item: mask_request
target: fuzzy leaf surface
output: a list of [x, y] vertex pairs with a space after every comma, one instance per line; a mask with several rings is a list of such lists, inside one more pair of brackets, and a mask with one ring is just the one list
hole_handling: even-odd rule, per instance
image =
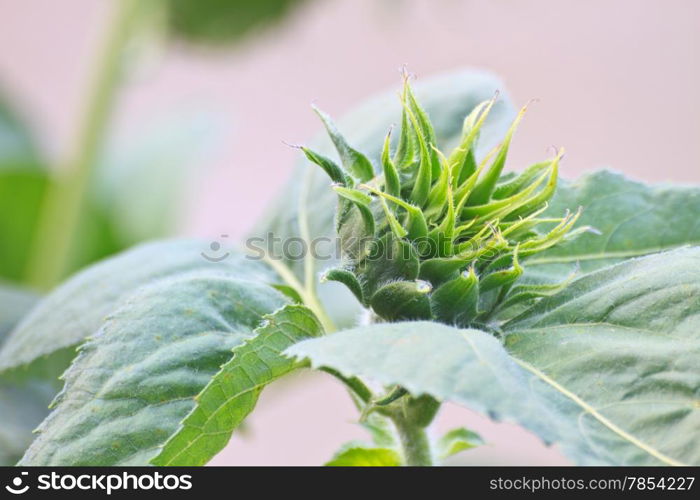
[[260, 394], [266, 385], [298, 368], [300, 364], [280, 355], [283, 350], [299, 341], [321, 335], [322, 327], [311, 311], [302, 305], [288, 305], [272, 314], [265, 316], [265, 321], [256, 331], [254, 336], [233, 349], [233, 356], [210, 381], [196, 399], [196, 407], [187, 417], [180, 428], [166, 444], [159, 454], [152, 462], [156, 465], [204, 465], [227, 444], [234, 430], [254, 408]]
[[263, 264], [246, 259], [242, 255], [233, 253], [220, 263], [209, 262], [201, 254], [209, 249], [205, 242], [172, 240], [145, 244], [94, 265], [75, 275], [44, 298], [14, 330], [0, 350], [0, 371], [16, 368], [63, 349], [78, 345], [88, 336], [95, 333], [124, 296], [147, 284], [164, 277], [172, 277], [184, 273], [209, 270], [246, 279], [273, 282], [275, 274]]
[[588, 272], [632, 258], [673, 249], [679, 246], [700, 244], [700, 225], [697, 221], [697, 215], [700, 211], [700, 188], [691, 186], [649, 185], [631, 180], [618, 173], [607, 171], [600, 171], [583, 176], [575, 181], [562, 181], [544, 216], [560, 217], [567, 209], [574, 211], [579, 207], [584, 208], [576, 226], [591, 226], [602, 234], [586, 233], [550, 249], [527, 260], [527, 271], [531, 276], [552, 277], [563, 280], [579, 264], [582, 272]]
[[533, 375], [575, 403], [577, 407], [570, 417], [578, 422], [580, 432], [595, 449], [600, 463], [628, 465], [700, 464], [700, 247], [666, 252], [629, 260], [582, 277], [561, 292], [544, 300], [505, 325], [506, 347]]
[[231, 350], [253, 335], [264, 316], [281, 307], [286, 301], [279, 292], [264, 284], [206, 272], [159, 282], [130, 295], [81, 348], [77, 357], [64, 375], [65, 387], [53, 403], [53, 411], [40, 427], [38, 436], [21, 461], [25, 465], [144, 465], [159, 454], [160, 449], [179, 428], [180, 424], [195, 406], [195, 398], [232, 354]]

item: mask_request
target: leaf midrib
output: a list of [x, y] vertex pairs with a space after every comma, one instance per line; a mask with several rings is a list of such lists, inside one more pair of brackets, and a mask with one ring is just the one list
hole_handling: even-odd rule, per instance
[[596, 409], [587, 403], [577, 395], [532, 365], [511, 355], [512, 359], [519, 365], [572, 401], [581, 408], [584, 415], [586, 412], [611, 431], [622, 438], [663, 463], [674, 466], [683, 466], [687, 465], [668, 456], [651, 446], [640, 440], [621, 428], [604, 416]]
[[700, 245], [700, 241], [676, 245], [672, 245], [661, 247], [652, 247], [644, 249], [624, 251], [605, 252], [584, 254], [574, 254], [567, 256], [556, 256], [527, 259], [528, 266], [562, 263], [569, 263], [579, 261], [601, 260], [606, 259], [638, 257], [650, 254], [658, 253], [666, 251], [688, 247], [695, 245]]

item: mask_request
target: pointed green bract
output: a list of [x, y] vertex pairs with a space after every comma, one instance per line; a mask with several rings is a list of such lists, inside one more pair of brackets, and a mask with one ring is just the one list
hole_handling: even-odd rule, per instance
[[365, 225], [365, 234], [372, 235], [375, 231], [375, 223], [374, 216], [369, 207], [371, 201], [370, 197], [358, 190], [345, 188], [336, 185], [333, 189], [342, 197], [354, 204], [360, 214]]
[[[583, 232], [585, 228], [572, 229], [580, 213], [571, 215], [567, 212], [560, 218], [538, 218], [555, 193], [562, 149], [549, 161], [537, 163], [517, 175], [503, 173], [513, 135], [525, 112], [524, 107], [512, 123], [500, 145], [483, 156], [477, 149], [480, 133], [496, 103], [498, 95], [476, 106], [464, 120], [460, 144], [447, 156], [440, 151], [435, 132], [428, 115], [419, 104], [406, 76], [401, 101], [403, 110], [401, 130], [396, 154], [391, 159], [389, 135], [385, 136], [381, 156], [384, 176], [364, 181], [355, 187], [337, 186], [333, 188], [343, 198], [356, 206], [364, 223], [359, 225], [356, 217], [341, 216], [337, 221], [341, 242], [374, 239], [378, 241], [388, 234], [414, 248], [418, 259], [419, 277], [429, 283], [435, 298], [409, 296], [415, 291], [407, 283], [416, 278], [401, 272], [392, 275], [392, 269], [401, 270], [402, 266], [392, 261], [382, 273], [383, 285], [388, 286], [379, 297], [373, 298], [380, 284], [372, 277], [373, 265], [363, 262], [369, 255], [353, 247], [342, 256], [350, 265], [346, 267], [364, 287], [364, 299], [381, 318], [392, 321], [401, 318], [426, 318], [466, 326], [490, 321], [505, 300], [512, 306], [523, 300], [535, 301], [540, 297], [532, 294], [515, 300], [509, 291], [522, 275], [529, 258]], [[465, 284], [459, 274], [467, 269], [478, 283], [468, 290], [456, 291]], [[422, 312], [407, 312], [402, 302], [387, 298], [391, 289]], [[337, 133], [325, 115], [321, 115], [336, 146], [340, 143]], [[422, 307], [428, 302], [432, 303], [431, 314], [426, 315]], [[331, 180], [338, 179], [339, 173], [331, 169]], [[350, 147], [341, 142], [339, 151]], [[454, 298], [456, 304], [450, 304], [446, 297]]]
[[431, 304], [434, 315], [440, 321], [449, 324], [453, 324], [466, 325], [476, 319], [479, 294], [479, 282], [478, 278], [472, 269], [462, 273], [456, 278], [440, 286], [430, 297]]
[[366, 156], [350, 146], [337, 129], [335, 125], [329, 116], [314, 106], [313, 108], [323, 122], [333, 142], [340, 157], [344, 168], [352, 174], [357, 179], [361, 182], [365, 182], [374, 177], [374, 170], [372, 164]]
[[429, 118], [416, 99], [414, 94], [409, 84], [409, 79], [405, 79], [406, 94], [406, 103], [410, 110], [409, 118], [413, 121], [416, 130], [418, 134], [419, 140], [422, 138], [427, 149], [432, 178], [437, 178], [440, 171], [440, 167], [437, 152], [433, 148], [436, 144], [436, 137], [433, 126]]
[[386, 233], [384, 236], [374, 241], [368, 255], [358, 267], [353, 268], [353, 272], [361, 277], [360, 282], [363, 287], [363, 295], [366, 300], [370, 300], [379, 287], [391, 282], [399, 280], [408, 281], [415, 280], [418, 276], [420, 263], [414, 247], [404, 240], [396, 238], [390, 233]]
[[378, 315], [389, 321], [430, 319], [431, 315], [429, 295], [431, 289], [430, 285], [424, 282], [402, 281], [397, 281], [386, 284], [374, 293], [370, 302], [373, 309]]
[[331, 179], [335, 183], [342, 185], [348, 184], [349, 177], [345, 171], [332, 160], [303, 146], [302, 150], [307, 158], [314, 163], [322, 168]]
[[470, 203], [476, 205], [485, 203], [490, 199], [497, 182], [500, 177], [503, 170], [512, 138], [515, 131], [526, 110], [525, 106], [517, 116], [507, 133], [501, 146], [490, 168], [476, 186], [470, 198]]
[[401, 188], [399, 175], [395, 165], [390, 156], [389, 147], [390, 149], [390, 132], [386, 137], [383, 148], [381, 158], [384, 177], [385, 189], [388, 194], [395, 196], [400, 196], [400, 190]]

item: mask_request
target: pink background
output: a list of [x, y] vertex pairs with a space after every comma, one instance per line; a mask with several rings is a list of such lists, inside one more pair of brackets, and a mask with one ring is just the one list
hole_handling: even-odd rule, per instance
[[[519, 166], [542, 158], [550, 145], [563, 145], [568, 150], [562, 173], [569, 177], [607, 165], [646, 181], [700, 182], [700, 53], [700, 3], [689, 0], [528, 0], [318, 0], [307, 3], [281, 26], [263, 32], [232, 49], [210, 52], [173, 43], [152, 55], [125, 84], [115, 125], [120, 134], [172, 109], [195, 106], [216, 110], [226, 118], [225, 140], [192, 187], [180, 234], [215, 238], [222, 233], [243, 236], [286, 179], [298, 153], [280, 142], [305, 142], [319, 129], [308, 105], [312, 100], [336, 116], [371, 94], [399, 84], [397, 68], [406, 62], [419, 79], [440, 71], [469, 66], [486, 68], [502, 76], [517, 105], [537, 97], [513, 145], [511, 165]], [[92, 60], [114, 4], [93, 0], [0, 0], [0, 84], [29, 118], [51, 156], [65, 156], [73, 138]], [[354, 422], [354, 408], [340, 387], [326, 376], [308, 374], [277, 384], [265, 393], [244, 437], [236, 436], [214, 464], [320, 464], [345, 440], [364, 437]], [[466, 424], [481, 432], [490, 444], [462, 455], [464, 463], [566, 464], [556, 449], [547, 449], [532, 436], [508, 424], [495, 424], [466, 410], [450, 407], [437, 422], [440, 428]], [[230, 216], [244, 206], [244, 217]]]

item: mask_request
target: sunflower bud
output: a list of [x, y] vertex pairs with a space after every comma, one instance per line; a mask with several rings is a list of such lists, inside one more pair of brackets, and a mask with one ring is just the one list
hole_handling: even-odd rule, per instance
[[336, 226], [343, 254], [342, 267], [326, 271], [324, 279], [344, 283], [365, 307], [369, 307], [381, 318], [387, 321], [427, 319], [462, 326], [485, 324], [496, 311], [546, 294], [550, 288], [529, 287], [526, 294], [516, 284], [523, 273], [526, 259], [583, 230], [571, 231], [579, 215], [566, 213], [560, 218], [541, 218], [556, 188], [562, 150], [548, 160], [532, 165], [517, 175], [503, 173], [512, 137], [526, 110], [521, 110], [499, 146], [480, 159], [475, 152], [481, 130], [497, 98], [479, 104], [465, 119], [460, 144], [447, 156], [437, 148], [435, 132], [427, 114], [419, 105], [406, 78], [401, 98], [403, 109], [400, 132], [392, 155], [391, 131], [386, 137], [380, 159], [382, 174], [376, 175], [372, 162], [363, 154], [350, 146], [327, 115], [317, 110], [338, 152], [340, 164], [303, 147], [304, 154], [328, 174], [339, 199]]

